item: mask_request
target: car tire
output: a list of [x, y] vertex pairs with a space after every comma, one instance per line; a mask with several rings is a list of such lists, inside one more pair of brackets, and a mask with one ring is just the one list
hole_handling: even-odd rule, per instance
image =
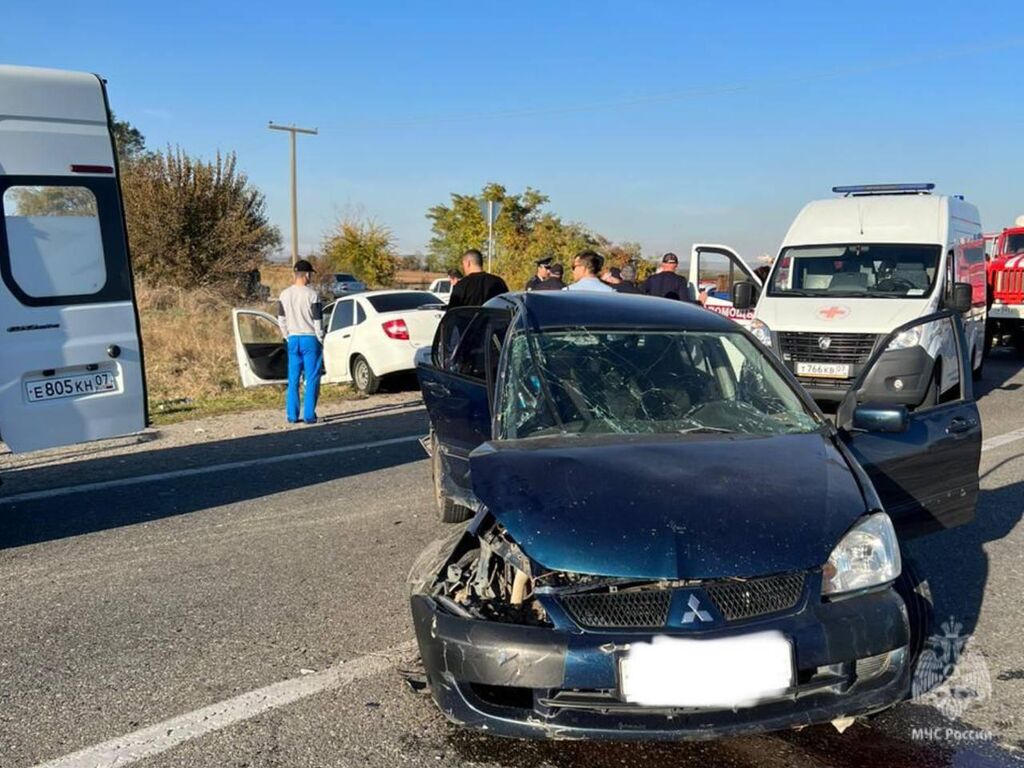
[[367, 360], [362, 355], [358, 355], [353, 359], [352, 366], [352, 379], [355, 386], [358, 391], [364, 394], [374, 394], [380, 389], [380, 378], [375, 375]]
[[473, 514], [471, 510], [464, 506], [457, 504], [443, 493], [443, 464], [439, 445], [436, 436], [432, 432], [431, 439], [431, 464], [435, 498], [439, 520], [444, 523], [460, 523], [469, 520]]

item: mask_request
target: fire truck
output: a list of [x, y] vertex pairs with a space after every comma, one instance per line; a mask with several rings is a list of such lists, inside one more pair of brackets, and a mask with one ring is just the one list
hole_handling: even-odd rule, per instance
[[995, 341], [1002, 341], [1005, 336], [1010, 336], [1018, 351], [1024, 353], [1024, 215], [1017, 218], [1013, 227], [1007, 228], [997, 235], [991, 236], [993, 241], [992, 254], [987, 266], [989, 302], [988, 322], [986, 328], [986, 345], [990, 346]]

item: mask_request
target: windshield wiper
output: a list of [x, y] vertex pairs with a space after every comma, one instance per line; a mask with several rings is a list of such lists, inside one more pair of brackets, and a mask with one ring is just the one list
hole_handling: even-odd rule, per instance
[[705, 425], [699, 425], [678, 430], [678, 434], [707, 433], [721, 433], [730, 434], [735, 433], [735, 430]]

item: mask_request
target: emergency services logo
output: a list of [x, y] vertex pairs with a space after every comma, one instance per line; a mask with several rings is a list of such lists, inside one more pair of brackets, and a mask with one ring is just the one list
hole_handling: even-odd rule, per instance
[[816, 312], [816, 316], [820, 319], [828, 321], [837, 320], [841, 320], [850, 315], [850, 309], [844, 306], [836, 305], [837, 306], [821, 307]]
[[952, 618], [942, 624], [943, 635], [932, 635], [927, 642], [928, 647], [922, 652], [914, 672], [912, 687], [912, 694], [916, 702], [934, 707], [948, 720], [958, 719], [973, 704], [982, 702], [991, 697], [992, 687], [987, 665], [980, 652], [969, 646], [970, 636], [961, 636], [962, 624]]

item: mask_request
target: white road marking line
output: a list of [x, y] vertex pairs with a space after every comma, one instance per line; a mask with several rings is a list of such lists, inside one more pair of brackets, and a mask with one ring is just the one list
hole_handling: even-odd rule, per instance
[[288, 705], [309, 696], [387, 671], [399, 657], [415, 648], [415, 641], [410, 641], [378, 653], [368, 654], [316, 673], [282, 681], [153, 725], [35, 766], [35, 768], [110, 768], [127, 765], [161, 753], [184, 742], [197, 738], [273, 709]]
[[1024, 428], [1015, 430], [983, 440], [982, 448], [982, 452], [988, 451], [1022, 439], [1024, 439]]
[[419, 436], [410, 435], [351, 445], [347, 445], [213, 465], [183, 469], [145, 475], [21, 493], [0, 497], [0, 504], [8, 504], [113, 488], [125, 487], [152, 482], [198, 476], [231, 470], [244, 469], [265, 465], [306, 459], [340, 453], [369, 450], [418, 440]]

